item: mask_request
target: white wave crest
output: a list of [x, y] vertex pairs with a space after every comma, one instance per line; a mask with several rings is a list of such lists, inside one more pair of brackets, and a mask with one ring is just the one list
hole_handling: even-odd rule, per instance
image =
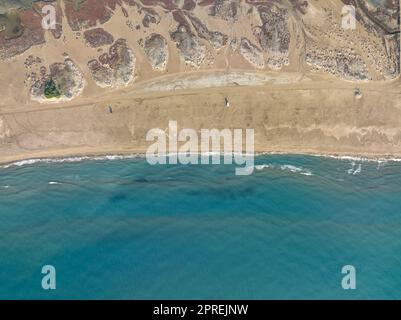
[[319, 155], [312, 155], [310, 156], [319, 157], [330, 158], [340, 160], [350, 161], [357, 162], [375, 162], [379, 163], [396, 162], [401, 162], [401, 158], [389, 157], [366, 157], [350, 156], [346, 156], [326, 155], [323, 154]]
[[313, 176], [313, 174], [310, 170], [292, 165], [288, 164], [284, 165], [266, 164], [261, 164], [263, 165], [255, 165], [255, 169], [259, 171], [266, 169], [279, 169], [283, 171], [288, 171], [292, 173], [296, 173], [307, 176]]
[[4, 165], [0, 168], [20, 167], [33, 164], [40, 163], [69, 163], [80, 162], [90, 160], [100, 161], [109, 160], [117, 160], [130, 159], [142, 157], [144, 156], [140, 154], [133, 154], [131, 155], [115, 155], [93, 156], [67, 157], [65, 158], [45, 158], [29, 159], [15, 162]]
[[270, 155], [275, 155], [294, 156], [298, 155], [299, 156], [306, 156], [324, 158], [329, 158], [333, 159], [349, 161], [366, 162], [376, 162], [380, 163], [395, 162], [401, 162], [401, 158], [394, 157], [388, 156], [389, 157], [383, 156], [378, 157], [372, 156], [365, 156], [367, 157], [359, 156], [343, 155], [321, 154], [296, 153], [280, 152], [259, 152], [255, 154], [255, 157]]

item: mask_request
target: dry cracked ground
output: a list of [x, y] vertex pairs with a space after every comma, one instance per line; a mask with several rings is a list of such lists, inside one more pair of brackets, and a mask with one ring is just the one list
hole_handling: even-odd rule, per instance
[[[399, 2], [395, 0], [371, 1], [347, 0], [326, 1], [308, 0], [180, 0], [70, 0], [56, 1], [0, 0], [0, 62], [2, 70], [12, 65], [21, 79], [8, 81], [21, 92], [9, 91], [11, 95], [21, 96], [28, 95], [30, 99], [44, 102], [71, 99], [82, 93], [86, 85], [96, 85], [102, 88], [125, 86], [144, 79], [158, 78], [162, 75], [197, 70], [242, 70], [300, 72], [304, 74], [325, 73], [346, 80], [355, 81], [386, 80], [398, 78], [400, 42], [398, 30]], [[47, 31], [42, 28], [42, 7], [50, 4], [56, 8], [56, 28]], [[356, 30], [343, 29], [344, 16], [344, 5], [353, 5], [356, 9]]]

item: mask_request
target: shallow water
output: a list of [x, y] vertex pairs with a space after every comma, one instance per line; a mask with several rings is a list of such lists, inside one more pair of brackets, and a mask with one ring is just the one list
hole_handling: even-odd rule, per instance
[[[257, 169], [252, 176], [236, 177], [232, 165], [150, 166], [142, 158], [49, 163], [34, 163], [0, 169], [0, 298], [93, 298], [190, 299], [201, 298], [218, 299], [339, 298], [343, 299], [366, 298], [392, 299], [401, 297], [401, 162], [371, 162], [299, 156], [269, 155], [256, 158]], [[57, 271], [57, 290], [47, 292], [41, 288], [41, 267], [48, 264], [54, 265]], [[357, 290], [343, 290], [341, 286], [341, 267], [350, 264], [356, 267], [357, 273]]]

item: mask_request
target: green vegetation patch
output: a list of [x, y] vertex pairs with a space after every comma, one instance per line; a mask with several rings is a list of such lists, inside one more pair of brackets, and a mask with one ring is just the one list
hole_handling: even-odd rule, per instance
[[44, 94], [47, 99], [55, 98], [59, 98], [61, 95], [54, 81], [52, 79], [47, 81], [46, 81], [45, 85]]

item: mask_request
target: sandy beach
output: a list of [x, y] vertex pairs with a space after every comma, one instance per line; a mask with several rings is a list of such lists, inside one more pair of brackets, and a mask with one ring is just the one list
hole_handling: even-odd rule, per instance
[[[0, 111], [0, 162], [5, 163], [26, 159], [92, 155], [145, 153], [150, 144], [145, 138], [148, 131], [153, 128], [166, 129], [170, 120], [177, 121], [179, 128], [206, 129], [243, 129], [250, 128], [255, 130], [255, 152], [269, 152], [370, 157], [376, 158], [401, 156], [401, 104], [398, 80], [377, 82], [353, 83], [329, 78], [313, 79], [308, 78], [294, 83], [279, 84], [271, 80], [249, 86], [221, 82], [222, 86], [206, 87], [192, 87], [185, 77], [181, 83], [187, 83], [187, 89], [164, 87], [164, 83], [171, 83], [171, 79], [179, 80], [179, 74], [167, 79], [140, 83], [134, 86], [111, 92], [106, 91], [95, 97], [83, 97], [64, 104], [32, 104], [28, 106], [1, 106]], [[207, 75], [200, 73], [191, 75], [191, 79], [197, 83], [208, 82]], [[356, 86], [363, 93], [362, 99], [354, 97]], [[224, 102], [226, 96], [230, 101], [230, 108], [226, 108]], [[108, 106], [112, 106], [114, 113], [109, 113]], [[294, 79], [300, 76], [294, 73]], [[150, 90], [153, 86], [158, 91]]]

